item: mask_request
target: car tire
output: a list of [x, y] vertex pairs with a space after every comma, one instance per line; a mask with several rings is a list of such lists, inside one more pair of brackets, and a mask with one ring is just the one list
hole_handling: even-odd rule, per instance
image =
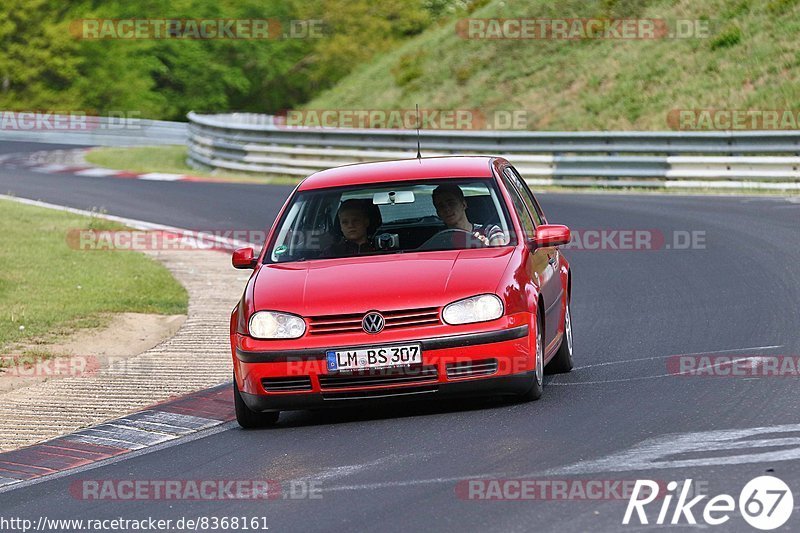
[[537, 400], [541, 397], [543, 390], [543, 379], [544, 371], [543, 367], [544, 353], [544, 341], [543, 337], [544, 329], [541, 317], [537, 312], [536, 343], [535, 347], [536, 357], [536, 367], [530, 389], [520, 397], [524, 401], [533, 401]]
[[572, 357], [572, 312], [570, 309], [569, 300], [567, 300], [567, 306], [564, 312], [564, 335], [561, 340], [561, 345], [547, 366], [547, 374], [564, 374], [571, 371], [573, 366]]
[[569, 373], [573, 368], [573, 337], [570, 304], [567, 300], [564, 321], [565, 329], [561, 344], [557, 352], [546, 368], [549, 373], [555, 374], [562, 373]]
[[279, 418], [280, 412], [268, 412], [262, 413], [251, 410], [244, 402], [242, 398], [235, 379], [235, 377], [233, 383], [234, 395], [235, 413], [238, 424], [243, 428], [248, 429], [268, 427], [275, 425]]

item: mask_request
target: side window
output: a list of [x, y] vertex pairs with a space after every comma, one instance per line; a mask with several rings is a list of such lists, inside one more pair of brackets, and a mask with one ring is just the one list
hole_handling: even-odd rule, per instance
[[514, 209], [518, 216], [525, 232], [529, 237], [533, 237], [535, 234], [535, 224], [528, 211], [523, 200], [518, 191], [508, 176], [506, 169], [501, 176], [503, 182], [511, 197]]
[[543, 218], [533, 195], [525, 182], [513, 167], [506, 167], [505, 172], [514, 184], [515, 187], [519, 192], [524, 202], [531, 214], [534, 218], [537, 226], [543, 224]]
[[517, 177], [522, 185], [525, 192], [532, 201], [536, 211], [536, 217], [540, 220], [542, 224], [547, 224], [547, 221], [543, 211], [541, 208], [539, 203], [535, 196], [530, 189], [530, 188], [523, 178], [519, 174], [517, 170], [512, 167], [512, 171]]

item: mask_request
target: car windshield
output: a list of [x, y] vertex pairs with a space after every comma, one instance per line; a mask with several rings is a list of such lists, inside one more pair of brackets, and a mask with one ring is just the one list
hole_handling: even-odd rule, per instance
[[366, 186], [324, 189], [299, 192], [283, 216], [264, 261], [272, 263], [371, 255], [516, 245], [516, 239], [501, 198], [492, 179], [448, 179], [415, 182], [384, 183]]

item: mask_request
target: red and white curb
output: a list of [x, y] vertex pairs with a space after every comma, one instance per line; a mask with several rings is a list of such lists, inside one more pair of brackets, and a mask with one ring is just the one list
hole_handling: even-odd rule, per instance
[[[11, 168], [21, 168], [38, 173], [72, 175], [87, 177], [128, 179], [135, 179], [151, 181], [196, 182], [221, 182], [225, 180], [181, 174], [153, 172], [144, 173], [129, 171], [123, 171], [93, 166], [88, 164], [76, 165], [53, 163], [41, 163], [41, 151], [30, 154], [11, 154], [0, 157], [0, 165]], [[90, 149], [71, 150], [77, 155], [87, 153]]]
[[182, 438], [235, 420], [231, 383], [227, 383], [209, 389], [185, 395], [153, 406], [145, 410], [38, 444], [0, 454], [0, 492], [14, 488], [15, 485], [75, 469]]

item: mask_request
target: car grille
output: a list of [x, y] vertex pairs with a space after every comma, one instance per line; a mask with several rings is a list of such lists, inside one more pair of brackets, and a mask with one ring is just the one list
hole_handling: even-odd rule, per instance
[[311, 380], [309, 376], [292, 376], [290, 377], [264, 378], [262, 380], [262, 385], [265, 390], [269, 392], [283, 392], [306, 391], [312, 390]]
[[469, 361], [447, 364], [446, 371], [448, 379], [476, 376], [489, 375], [497, 372], [498, 363], [496, 359], [485, 359], [487, 360]]
[[320, 386], [323, 390], [338, 389], [352, 387], [377, 387], [409, 383], [434, 382], [438, 381], [438, 371], [436, 366], [381, 369], [375, 369], [367, 371], [360, 371], [349, 373], [319, 375]]
[[[365, 313], [351, 314], [309, 317], [309, 335], [319, 335], [345, 333], [351, 333], [363, 331], [362, 322]], [[411, 309], [380, 312], [385, 318], [385, 330], [397, 328], [408, 328], [440, 324], [438, 307], [428, 308]]]

